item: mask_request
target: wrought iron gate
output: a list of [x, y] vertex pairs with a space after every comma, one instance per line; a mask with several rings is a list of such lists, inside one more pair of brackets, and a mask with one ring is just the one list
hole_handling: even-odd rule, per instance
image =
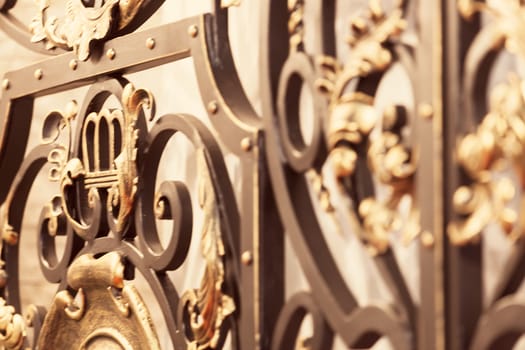
[[[525, 52], [525, 3], [520, 0], [489, 1], [379, 0], [356, 1], [318, 0], [259, 0], [260, 37], [252, 37], [260, 51], [259, 91], [260, 111], [245, 93], [231, 47], [231, 12], [249, 0], [215, 0], [211, 12], [151, 27], [144, 25], [166, 3], [161, 0], [37, 0], [30, 25], [24, 26], [15, 14], [22, 1], [0, 0], [0, 27], [11, 40], [45, 56], [44, 60], [4, 73], [0, 103], [0, 203], [1, 257], [0, 344], [7, 349], [325, 349], [381, 347], [399, 349], [512, 349], [525, 331], [525, 301], [521, 286], [525, 269], [524, 222], [521, 218], [525, 169], [525, 85], [523, 81]], [[191, 60], [203, 112], [196, 116], [163, 106], [170, 102], [153, 97], [157, 81], [140, 79], [136, 73]], [[47, 283], [55, 288], [51, 303], [24, 304], [22, 293], [41, 293], [25, 283], [25, 261], [35, 261]], [[45, 96], [58, 96], [59, 104], [47, 112], [34, 106]], [[172, 160], [181, 156], [190, 176], [183, 176]], [[162, 76], [162, 81], [185, 85], [177, 76]], [[32, 217], [39, 217], [36, 229], [23, 224]], [[31, 195], [40, 193], [37, 216]], [[37, 129], [41, 139], [35, 142], [30, 129]], [[76, 90], [75, 100], [62, 95]]]

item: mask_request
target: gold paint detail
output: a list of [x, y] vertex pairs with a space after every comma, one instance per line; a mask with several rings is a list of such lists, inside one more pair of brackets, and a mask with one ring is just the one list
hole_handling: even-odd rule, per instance
[[2, 83], [2, 87], [4, 90], [8, 90], [10, 87], [10, 81], [7, 79], [3, 79]]
[[106, 55], [108, 59], [112, 60], [114, 59], [116, 55], [116, 51], [112, 48], [111, 48], [106, 51]]
[[[134, 287], [124, 283], [124, 266], [122, 256], [116, 252], [110, 252], [97, 259], [92, 254], [86, 254], [79, 257], [71, 264], [67, 274], [67, 283], [76, 294], [72, 295], [69, 290], [60, 291], [56, 296], [50, 309], [45, 318], [38, 342], [39, 349], [55, 349], [64, 344], [76, 349], [109, 348], [130, 349], [161, 349], [147, 307]], [[97, 322], [93, 324], [93, 317], [97, 317]], [[56, 333], [57, 328], [62, 331]]]
[[199, 181], [198, 189], [199, 199], [199, 204], [204, 214], [204, 224], [201, 236], [201, 251], [206, 263], [204, 275], [199, 289], [192, 289], [187, 291], [182, 295], [181, 304], [183, 311], [187, 316], [186, 333], [189, 349], [195, 350], [216, 349], [221, 335], [221, 327], [225, 319], [235, 311], [236, 307], [233, 299], [222, 291], [225, 274], [223, 260], [226, 253], [221, 234], [221, 227], [219, 217], [219, 210], [213, 184], [210, 177], [206, 156], [203, 149], [199, 149], [197, 154]]
[[[401, 1], [388, 15], [384, 12], [379, 1], [371, 0], [365, 17], [357, 17], [351, 20], [351, 34], [347, 40], [352, 50], [349, 60], [343, 65], [335, 58], [327, 56], [319, 57], [318, 62], [322, 75], [316, 82], [317, 89], [327, 97], [329, 114], [326, 133], [329, 153], [328, 158], [340, 189], [346, 189], [344, 183], [355, 174], [357, 161], [360, 156], [357, 149], [363, 149], [362, 145], [367, 145], [367, 159], [369, 169], [381, 185], [388, 187], [388, 194], [380, 200], [372, 197], [363, 199], [357, 206], [357, 211], [361, 221], [361, 237], [368, 245], [373, 255], [384, 253], [389, 247], [389, 232], [402, 230], [405, 244], [411, 241], [420, 233], [419, 212], [413, 205], [409, 214], [402, 217], [399, 207], [402, 199], [406, 196], [413, 198], [413, 180], [416, 169], [416, 161], [408, 147], [403, 144], [402, 129], [406, 121], [406, 115], [401, 115], [398, 106], [388, 106], [383, 112], [383, 117], [378, 116], [374, 106], [374, 97], [359, 91], [348, 91], [348, 87], [354, 79], [365, 78], [371, 74], [386, 71], [392, 63], [392, 54], [387, 46], [389, 40], [398, 37], [406, 26]], [[328, 191], [322, 184], [313, 187], [326, 211], [333, 211]], [[371, 131], [381, 123], [382, 129], [375, 139], [370, 137]]]
[[108, 38], [112, 33], [123, 29], [131, 22], [138, 12], [144, 0], [114, 0], [104, 1], [99, 7], [87, 7], [79, 0], [67, 0], [66, 13], [59, 17], [55, 14], [61, 9], [61, 2], [50, 0], [36, 0], [39, 12], [33, 19], [30, 25], [32, 35], [31, 42], [45, 42], [47, 48], [52, 49], [56, 47], [74, 50], [80, 60], [86, 61], [90, 54], [90, 46], [92, 42]]
[[13, 306], [7, 304], [3, 298], [0, 298], [0, 348], [7, 350], [19, 350], [23, 348], [24, 342], [26, 335], [26, 323], [24, 318], [19, 314], [15, 313], [15, 310]]
[[221, 0], [221, 4], [220, 2], [221, 8], [227, 8], [235, 6], [237, 7], [241, 5], [241, 0]]
[[188, 34], [193, 38], [197, 37], [199, 31], [197, 26], [196, 25], [192, 25], [188, 27]]
[[154, 39], [152, 38], [147, 38], [146, 43], [146, 47], [151, 50], [155, 48], [156, 43]]
[[290, 46], [290, 50], [295, 52], [303, 49], [303, 45], [304, 35], [304, 0], [288, 0], [288, 9], [289, 13], [288, 26], [288, 30], [290, 38], [289, 40]]
[[[97, 113], [92, 111], [85, 119], [84, 134], [82, 138], [82, 160], [78, 158], [72, 158], [63, 166], [60, 175], [60, 184], [62, 204], [62, 208], [67, 218], [77, 233], [82, 236], [85, 229], [85, 224], [76, 219], [67, 205], [67, 194], [79, 183], [83, 184], [91, 203], [97, 195], [97, 190], [105, 188], [108, 192], [107, 201], [107, 211], [112, 213], [116, 211], [115, 231], [120, 234], [127, 228], [129, 216], [132, 210], [137, 189], [138, 179], [138, 172], [136, 163], [138, 134], [136, 123], [143, 106], [147, 108], [152, 108], [154, 103], [153, 97], [148, 91], [141, 89], [136, 90], [133, 85], [129, 83], [124, 88], [122, 95], [122, 102], [123, 110], [116, 109], [111, 111], [104, 109]], [[117, 155], [117, 148], [110, 150], [109, 160], [110, 162], [109, 169], [103, 169], [101, 163], [101, 154], [98, 148], [97, 135], [92, 145], [94, 149], [93, 153], [94, 159], [90, 160], [90, 153], [88, 149], [89, 138], [87, 134], [88, 125], [92, 125], [96, 131], [103, 121], [110, 126], [117, 124], [122, 137], [120, 151]], [[114, 131], [110, 133], [109, 145], [113, 145], [116, 141]]]
[[[471, 183], [460, 187], [455, 192], [453, 198], [453, 208], [460, 218], [448, 225], [448, 232], [451, 242], [457, 245], [462, 245], [478, 241], [480, 233], [492, 222], [497, 222], [512, 241], [522, 237], [525, 224], [518, 214], [510, 205], [518, 192], [522, 192], [525, 187], [525, 170], [523, 164], [525, 157], [525, 82], [513, 75], [507, 83], [501, 84], [493, 88], [490, 95], [489, 110], [475, 131], [466, 135], [458, 142], [456, 151], [458, 164], [463, 168]], [[507, 166], [515, 170], [517, 177], [517, 185], [513, 182], [509, 176], [501, 173]], [[524, 205], [525, 201], [522, 195], [520, 205]]]

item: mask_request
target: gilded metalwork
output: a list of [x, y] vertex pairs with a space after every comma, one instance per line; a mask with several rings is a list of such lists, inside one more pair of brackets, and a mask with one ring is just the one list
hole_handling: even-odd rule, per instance
[[[67, 343], [70, 348], [87, 349], [106, 349], [110, 348], [129, 349], [160, 349], [160, 347], [151, 318], [140, 296], [133, 286], [124, 282], [124, 265], [121, 257], [117, 252], [108, 253], [97, 259], [90, 255], [83, 255], [76, 259], [70, 267], [67, 276], [68, 284], [76, 294], [72, 295], [67, 289], [58, 293], [45, 319], [38, 345], [39, 349], [57, 349]], [[63, 329], [67, 331], [57, 333], [56, 329]]]
[[90, 54], [90, 45], [95, 41], [105, 39], [115, 30], [121, 30], [127, 26], [137, 14], [144, 0], [131, 0], [122, 1], [118, 0], [104, 1], [100, 7], [86, 7], [81, 0], [68, 0], [67, 4], [66, 13], [62, 18], [49, 13], [56, 11], [56, 3], [52, 0], [36, 0], [39, 12], [32, 21], [30, 28], [33, 35], [30, 41], [35, 42], [45, 41], [47, 49], [58, 47], [66, 49], [73, 49], [80, 60], [86, 61]]
[[[69, 159], [65, 165], [60, 164], [60, 187], [62, 195], [62, 207], [68, 220], [79, 235], [84, 236], [87, 229], [87, 225], [73, 215], [70, 208], [68, 194], [80, 182], [88, 193], [89, 204], [92, 209], [99, 196], [98, 189], [107, 189], [108, 193], [107, 204], [107, 212], [114, 215], [115, 227], [115, 232], [123, 233], [128, 224], [128, 219], [133, 207], [134, 200], [137, 190], [138, 177], [136, 164], [138, 131], [135, 125], [143, 105], [149, 108], [153, 106], [153, 98], [149, 92], [141, 89], [137, 90], [129, 83], [124, 89], [122, 96], [122, 102], [123, 110], [112, 110], [104, 109], [99, 112], [92, 112], [86, 118], [83, 130], [82, 147], [82, 159], [76, 158]], [[102, 154], [103, 149], [99, 149], [102, 124], [109, 128], [109, 140], [105, 141], [110, 147], [109, 154]], [[52, 151], [58, 154], [67, 148], [60, 145]], [[64, 123], [68, 125], [68, 117], [64, 117]], [[58, 173], [58, 169], [53, 168], [54, 173]], [[64, 157], [58, 157], [62, 163]], [[94, 159], [89, 158], [91, 153]], [[93, 151], [89, 147], [94, 147]]]
[[[389, 233], [403, 228], [404, 240], [408, 242], [419, 233], [418, 214], [416, 209], [412, 209], [404, 228], [401, 223], [402, 219], [397, 210], [400, 200], [406, 195], [412, 195], [413, 177], [416, 169], [415, 160], [410, 151], [403, 143], [401, 129], [406, 121], [406, 115], [399, 116], [395, 106], [385, 109], [382, 120], [382, 131], [379, 136], [368, 141], [371, 132], [379, 123], [380, 119], [373, 105], [374, 97], [362, 92], [347, 91], [350, 83], [356, 79], [366, 77], [374, 73], [386, 71], [392, 62], [392, 54], [386, 46], [389, 40], [398, 36], [405, 27], [401, 2], [389, 14], [385, 14], [379, 1], [370, 1], [367, 17], [356, 17], [351, 22], [352, 33], [347, 40], [352, 49], [349, 60], [342, 66], [334, 57], [324, 56], [319, 59], [322, 76], [316, 83], [320, 91], [327, 96], [329, 103], [329, 114], [327, 131], [328, 155], [334, 173], [342, 189], [346, 178], [354, 176], [360, 145], [370, 142], [366, 156], [369, 168], [378, 181], [389, 188], [389, 194], [383, 202], [371, 197], [362, 200], [358, 205], [358, 213], [362, 220], [363, 232], [362, 237], [373, 249], [375, 253], [383, 253], [389, 248]], [[322, 205], [328, 209], [332, 205]], [[323, 198], [328, 196], [320, 194]]]
[[291, 50], [296, 51], [301, 50], [302, 48], [304, 36], [304, 25], [303, 21], [304, 13], [304, 0], [288, 0], [288, 10], [289, 12], [288, 29], [290, 37], [290, 46]]
[[[454, 210], [463, 217], [448, 226], [448, 234], [454, 244], [463, 245], [477, 240], [482, 231], [492, 222], [497, 222], [506, 234], [514, 240], [522, 236], [524, 224], [515, 209], [511, 208], [511, 202], [525, 182], [523, 166], [525, 131], [525, 98], [523, 93], [524, 81], [515, 76], [511, 76], [508, 82], [494, 87], [490, 95], [489, 110], [475, 132], [465, 135], [457, 145], [457, 160], [473, 183], [459, 187], [453, 197]], [[491, 2], [458, 1], [459, 12], [468, 20], [477, 12], [485, 12], [491, 14], [494, 18], [484, 30], [483, 34], [484, 45], [494, 48], [503, 47], [521, 60], [525, 59], [525, 50], [521, 39], [522, 35], [521, 29], [525, 15], [525, 9], [520, 1], [503, 1], [496, 6]], [[518, 186], [514, 185], [512, 179], [505, 175], [500, 174], [506, 163], [516, 171]], [[522, 198], [520, 205], [524, 204]]]
[[26, 323], [22, 315], [16, 313], [14, 307], [6, 303], [5, 299], [0, 298], [0, 346], [6, 350], [19, 350], [23, 348], [26, 335]]
[[499, 174], [504, 168], [504, 161], [509, 161], [512, 167], [516, 171], [519, 184], [524, 184], [525, 174], [522, 166], [525, 153], [525, 96], [523, 92], [524, 83], [515, 76], [508, 84], [502, 84], [494, 88], [491, 95], [490, 110], [475, 132], [466, 135], [458, 144], [457, 153], [458, 161], [473, 182], [471, 185], [466, 185], [458, 188], [454, 195], [454, 209], [465, 218], [460, 221], [451, 223], [448, 228], [450, 239], [456, 244], [465, 244], [477, 239], [484, 228], [492, 221], [497, 221], [505, 232], [513, 239], [519, 238], [523, 233], [523, 225], [516, 211], [509, 206], [510, 202], [515, 196], [518, 190], [508, 176]]
[[222, 291], [225, 273], [223, 260], [225, 255], [225, 250], [221, 235], [221, 229], [217, 204], [204, 153], [200, 150], [197, 156], [199, 179], [199, 204], [203, 211], [204, 215], [203, 221], [204, 225], [201, 234], [201, 252], [206, 262], [205, 272], [201, 280], [200, 288], [186, 291], [181, 298], [181, 303], [187, 316], [186, 329], [189, 342], [189, 349], [199, 350], [212, 349], [217, 349], [220, 337], [224, 335], [221, 330], [224, 320], [235, 311], [235, 305], [233, 299]]

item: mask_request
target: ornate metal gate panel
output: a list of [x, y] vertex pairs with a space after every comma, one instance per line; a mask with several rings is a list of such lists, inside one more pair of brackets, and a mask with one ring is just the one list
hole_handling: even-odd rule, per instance
[[[0, 203], [1, 257], [0, 344], [7, 349], [331, 349], [354, 348], [434, 349], [512, 349], [524, 331], [522, 285], [525, 250], [521, 217], [524, 131], [523, 39], [524, 9], [521, 1], [426, 0], [360, 1], [312, 0], [260, 1], [260, 37], [253, 37], [259, 50], [260, 71], [254, 84], [261, 93], [249, 100], [242, 85], [251, 77], [241, 77], [230, 45], [232, 12], [245, 1], [214, 1], [210, 12], [151, 27], [146, 22], [170, 3], [158, 0], [110, 1], [37, 1], [28, 27], [16, 15], [23, 1], [0, 1], [0, 26], [8, 37], [46, 58], [4, 74], [0, 102]], [[188, 61], [193, 65], [200, 114], [163, 108], [170, 100], [155, 97], [156, 81], [142, 79], [137, 74]], [[39, 273], [54, 290], [52, 301], [25, 304], [22, 293], [39, 293], [24, 284], [26, 261], [38, 261]], [[51, 96], [61, 100], [52, 110], [37, 109], [39, 100]], [[183, 87], [192, 85], [174, 75], [161, 79]], [[36, 228], [23, 224], [30, 216], [39, 217]], [[36, 216], [34, 193], [39, 192]]]

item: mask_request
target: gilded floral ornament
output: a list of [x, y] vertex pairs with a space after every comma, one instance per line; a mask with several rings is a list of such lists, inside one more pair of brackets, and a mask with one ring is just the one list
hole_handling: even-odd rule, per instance
[[520, 0], [487, 1], [483, 2], [472, 0], [458, 0], [458, 8], [463, 17], [470, 18], [477, 12], [484, 12], [493, 16], [494, 20], [489, 22], [485, 31], [490, 34], [486, 37], [493, 43], [491, 44], [495, 47], [502, 45], [510, 52], [517, 55], [522, 58], [525, 58], [525, 8]]
[[491, 94], [489, 111], [475, 132], [468, 134], [462, 138], [457, 147], [457, 160], [472, 181], [471, 185], [462, 186], [456, 190], [453, 199], [453, 204], [456, 211], [463, 218], [450, 224], [448, 228], [448, 233], [452, 242], [461, 245], [476, 240], [484, 228], [491, 222], [496, 221], [511, 238], [515, 239], [523, 235], [523, 224], [518, 217], [518, 213], [509, 207], [509, 203], [515, 197], [517, 190], [511, 179], [501, 174], [502, 167], [508, 162], [516, 171], [518, 182], [523, 190], [525, 183], [525, 170], [523, 166], [525, 158], [525, 82], [513, 76], [507, 84], [502, 84], [494, 88]]
[[199, 150], [197, 157], [200, 180], [199, 185], [199, 204], [204, 214], [203, 222], [204, 224], [201, 235], [201, 253], [205, 259], [206, 265], [200, 288], [187, 291], [183, 294], [180, 305], [185, 309], [181, 312], [186, 313], [188, 321], [185, 325], [186, 333], [189, 343], [189, 349], [195, 350], [216, 349], [222, 334], [221, 327], [225, 319], [236, 310], [233, 299], [222, 291], [225, 273], [223, 260], [225, 255], [225, 250], [221, 235], [221, 230], [219, 218], [219, 213], [213, 187], [208, 170], [207, 162], [204, 152]]
[[26, 324], [24, 318], [19, 314], [15, 313], [14, 307], [6, 304], [6, 301], [2, 298], [0, 298], [0, 348], [7, 350], [18, 350], [22, 349], [26, 335]]
[[336, 58], [328, 56], [320, 57], [318, 61], [322, 76], [317, 82], [318, 89], [328, 97], [329, 114], [326, 135], [329, 153], [328, 158], [338, 182], [346, 191], [351, 191], [346, 180], [354, 175], [360, 151], [366, 144], [368, 167], [379, 182], [387, 186], [389, 195], [382, 201], [372, 197], [364, 198], [359, 204], [357, 210], [362, 222], [362, 239], [367, 242], [375, 253], [383, 253], [389, 248], [389, 232], [403, 229], [404, 241], [408, 242], [419, 233], [418, 214], [414, 208], [409, 215], [407, 222], [404, 226], [397, 208], [403, 196], [412, 194], [413, 177], [416, 167], [410, 151], [402, 142], [401, 130], [406, 122], [405, 111], [395, 106], [385, 109], [382, 121], [382, 131], [378, 137], [371, 139], [370, 135], [373, 129], [379, 124], [380, 118], [373, 106], [374, 100], [372, 96], [359, 91], [348, 91], [349, 84], [356, 79], [367, 78], [370, 74], [386, 71], [392, 62], [392, 53], [385, 45], [392, 39], [399, 36], [405, 27], [401, 1], [389, 14], [385, 13], [379, 1], [370, 1], [367, 16], [354, 18], [351, 22], [351, 34], [347, 40], [352, 50], [349, 60], [343, 65]]
[[125, 28], [135, 16], [144, 0], [112, 0], [104, 1], [99, 7], [88, 7], [80, 0], [68, 0], [65, 14], [61, 17], [57, 17], [53, 14], [60, 10], [60, 5], [52, 0], [35, 0], [40, 11], [31, 22], [30, 28], [33, 35], [30, 41], [35, 42], [45, 41], [48, 50], [57, 47], [74, 50], [80, 60], [86, 61], [90, 54], [90, 46], [94, 41], [105, 39], [115, 31]]

